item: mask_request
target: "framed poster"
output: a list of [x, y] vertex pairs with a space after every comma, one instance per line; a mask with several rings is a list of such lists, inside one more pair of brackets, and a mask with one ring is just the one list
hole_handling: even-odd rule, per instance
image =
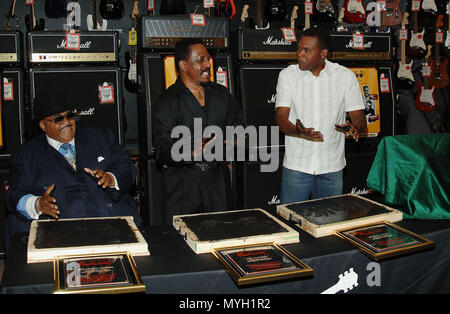
[[391, 223], [385, 221], [383, 222], [367, 225], [359, 227], [340, 230], [336, 231], [336, 235], [356, 246], [360, 250], [371, 258], [376, 261], [391, 257], [405, 254], [434, 247], [434, 241], [430, 240]]
[[89, 255], [81, 256], [63, 256], [55, 257], [54, 262], [54, 294], [89, 293], [136, 293], [145, 291], [145, 285], [143, 284], [137, 271], [133, 257], [127, 251], [122, 253]]
[[[364, 114], [366, 115], [367, 123], [367, 132], [360, 135], [360, 136], [365, 137], [377, 137], [381, 130], [380, 118], [380, 99], [379, 95], [378, 72], [376, 68], [349, 68], [354, 72], [357, 79], [359, 83], [364, 104]], [[352, 137], [349, 134], [348, 137]]]
[[264, 244], [259, 244], [213, 249], [212, 254], [224, 265], [231, 276], [238, 286], [242, 285], [251, 284], [274, 281], [290, 278], [309, 276], [313, 276], [313, 269], [280, 246], [275, 243], [268, 243]]

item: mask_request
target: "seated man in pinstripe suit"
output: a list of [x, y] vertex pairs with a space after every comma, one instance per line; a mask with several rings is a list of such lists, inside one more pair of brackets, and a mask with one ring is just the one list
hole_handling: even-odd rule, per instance
[[127, 192], [135, 181], [136, 169], [125, 149], [119, 144], [111, 131], [95, 128], [76, 127], [76, 115], [69, 99], [63, 95], [50, 94], [37, 100], [35, 106], [35, 118], [44, 133], [36, 136], [24, 143], [17, 153], [12, 156], [10, 185], [6, 195], [8, 211], [7, 231], [6, 238], [11, 238], [15, 233], [28, 231], [32, 219], [49, 218], [68, 218], [133, 216], [135, 223], [139, 226], [141, 222], [135, 201]]
[[[343, 190], [343, 169], [346, 165], [345, 156], [345, 136], [341, 129], [335, 126], [347, 127], [357, 142], [359, 138], [359, 133], [366, 129], [366, 119], [364, 113], [364, 106], [359, 84], [353, 72], [349, 69], [336, 63], [330, 62], [326, 58], [331, 40], [327, 30], [319, 28], [311, 28], [303, 32], [298, 42], [297, 58], [298, 64], [288, 66], [280, 72], [277, 85], [276, 114], [276, 120], [281, 130], [285, 135], [285, 155], [283, 163], [280, 199], [281, 203], [287, 203], [303, 201], [309, 198], [313, 199], [342, 194]], [[346, 120], [346, 113], [351, 121]]]

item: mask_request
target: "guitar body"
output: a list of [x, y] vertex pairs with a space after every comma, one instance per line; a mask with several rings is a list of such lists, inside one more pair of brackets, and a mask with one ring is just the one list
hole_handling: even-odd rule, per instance
[[411, 38], [410, 36], [409, 42], [406, 48], [406, 53], [409, 57], [413, 58], [417, 58], [424, 57], [426, 54], [426, 46], [424, 40], [424, 34], [425, 30], [424, 28], [421, 32], [415, 33], [411, 30]]
[[449, 77], [447, 71], [448, 63], [448, 59], [443, 59], [445, 60], [438, 63], [437, 64], [436, 59], [432, 58], [434, 59], [430, 59], [430, 63], [432, 70], [432, 75], [429, 79], [430, 84], [437, 88], [444, 88], [448, 86], [449, 82]]
[[431, 89], [427, 89], [422, 85], [420, 80], [418, 80], [417, 84], [418, 94], [416, 98], [415, 103], [416, 108], [420, 111], [427, 112], [433, 111], [435, 108], [434, 89], [435, 89], [434, 85]]
[[414, 82], [414, 77], [412, 73], [412, 68], [413, 62], [412, 60], [409, 64], [407, 63], [402, 64], [400, 61], [399, 65], [399, 69], [397, 73], [397, 77], [400, 79], [403, 79], [408, 80], [412, 82]]
[[366, 12], [363, 5], [362, 4], [362, 0], [345, 0], [344, 5], [344, 16], [343, 18], [344, 22], [349, 23], [361, 23], [365, 21], [366, 17]]
[[400, 7], [400, 0], [387, 0], [386, 3], [386, 9], [385, 11], [381, 11], [381, 24], [385, 26], [391, 26], [398, 25], [401, 23], [402, 17], [402, 13]]
[[274, 21], [278, 21], [281, 22], [286, 21], [287, 17], [286, 14], [286, 4], [284, 0], [267, 0], [265, 4], [264, 11], [264, 15], [266, 19], [270, 22]]
[[436, 4], [434, 0], [423, 0], [422, 4], [422, 8], [424, 11], [433, 12], [431, 13], [436, 14], [438, 10]]
[[127, 73], [124, 80], [124, 85], [127, 90], [131, 93], [137, 93], [138, 89], [137, 78], [136, 67], [136, 63], [132, 63], [132, 59], [129, 51], [128, 50], [125, 54], [125, 58], [127, 66]]
[[100, 13], [103, 18], [108, 20], [111, 19], [121, 19], [124, 15], [124, 4], [122, 0], [102, 0], [99, 7]]
[[214, 13], [216, 17], [226, 17], [230, 19], [232, 19], [236, 13], [235, 5], [233, 0], [215, 0], [215, 2]]
[[337, 14], [338, 10], [336, 6], [332, 3], [332, 0], [316, 0], [316, 4], [314, 6], [314, 11], [312, 15], [313, 20], [323, 23], [332, 23], [330, 22], [336, 23], [337, 21]]

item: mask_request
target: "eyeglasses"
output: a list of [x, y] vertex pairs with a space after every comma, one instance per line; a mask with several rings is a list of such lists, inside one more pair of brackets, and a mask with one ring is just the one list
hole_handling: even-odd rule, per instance
[[70, 120], [74, 119], [78, 116], [77, 115], [75, 111], [71, 111], [64, 115], [59, 116], [52, 119], [46, 119], [46, 121], [51, 121], [56, 124], [61, 122], [65, 119]]

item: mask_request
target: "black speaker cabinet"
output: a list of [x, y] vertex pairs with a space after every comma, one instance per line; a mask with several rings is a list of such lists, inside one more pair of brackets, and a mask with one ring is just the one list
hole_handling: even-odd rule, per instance
[[[165, 58], [173, 56], [173, 54], [144, 52], [138, 55], [138, 61], [139, 81], [142, 85], [138, 95], [138, 121], [139, 149], [141, 153], [148, 154], [152, 154], [152, 119], [156, 105], [166, 87], [165, 78], [164, 62]], [[216, 53], [209, 51], [213, 59], [214, 73], [214, 81], [217, 81], [217, 74], [219, 67], [226, 76], [227, 86], [232, 94], [236, 93], [234, 84], [232, 60], [230, 54], [224, 53]]]
[[343, 181], [343, 193], [354, 193], [359, 194], [366, 193], [368, 189], [366, 182], [367, 177], [369, 173], [377, 151], [377, 143], [370, 143], [362, 144], [347, 142], [346, 145], [346, 154], [345, 152], [347, 166], [344, 168]]
[[[275, 118], [276, 89], [279, 72], [289, 64], [245, 64], [240, 67], [239, 79], [240, 83], [241, 99], [243, 115], [244, 125], [257, 127], [262, 126], [277, 126]], [[280, 131], [279, 144], [284, 146], [284, 136]]]
[[4, 97], [2, 100], [2, 105], [1, 109], [2, 115], [2, 123], [3, 147], [0, 148], [0, 156], [9, 156], [16, 151], [23, 142], [25, 134], [24, 129], [24, 88], [23, 71], [18, 68], [6, 68], [1, 70], [4, 79], [2, 89]]
[[6, 189], [8, 184], [9, 176], [9, 158], [2, 157], [0, 160], [0, 259], [5, 255], [5, 242], [4, 244], [5, 238], [4, 239], [5, 232], [5, 227], [7, 211], [6, 206]]
[[238, 162], [237, 181], [235, 183], [237, 187], [237, 207], [241, 209], [253, 208], [276, 209], [276, 206], [280, 204], [280, 194], [281, 182], [282, 164], [284, 156], [284, 151], [280, 151], [278, 154], [278, 164], [275, 172], [267, 172], [261, 171], [261, 165], [269, 162], [253, 161]]
[[140, 184], [143, 191], [140, 212], [144, 225], [149, 226], [155, 226], [162, 225], [164, 221], [163, 211], [164, 201], [164, 194], [162, 182], [162, 175], [161, 170], [154, 159], [141, 158], [139, 162]]
[[30, 82], [30, 101], [33, 109], [34, 99], [41, 94], [51, 93], [56, 89], [62, 89], [66, 91], [74, 101], [76, 105], [82, 108], [80, 121], [76, 124], [87, 126], [92, 126], [111, 129], [118, 138], [119, 143], [123, 144], [123, 104], [121, 71], [119, 67], [114, 66], [82, 67], [77, 67], [34, 67], [29, 70]]

